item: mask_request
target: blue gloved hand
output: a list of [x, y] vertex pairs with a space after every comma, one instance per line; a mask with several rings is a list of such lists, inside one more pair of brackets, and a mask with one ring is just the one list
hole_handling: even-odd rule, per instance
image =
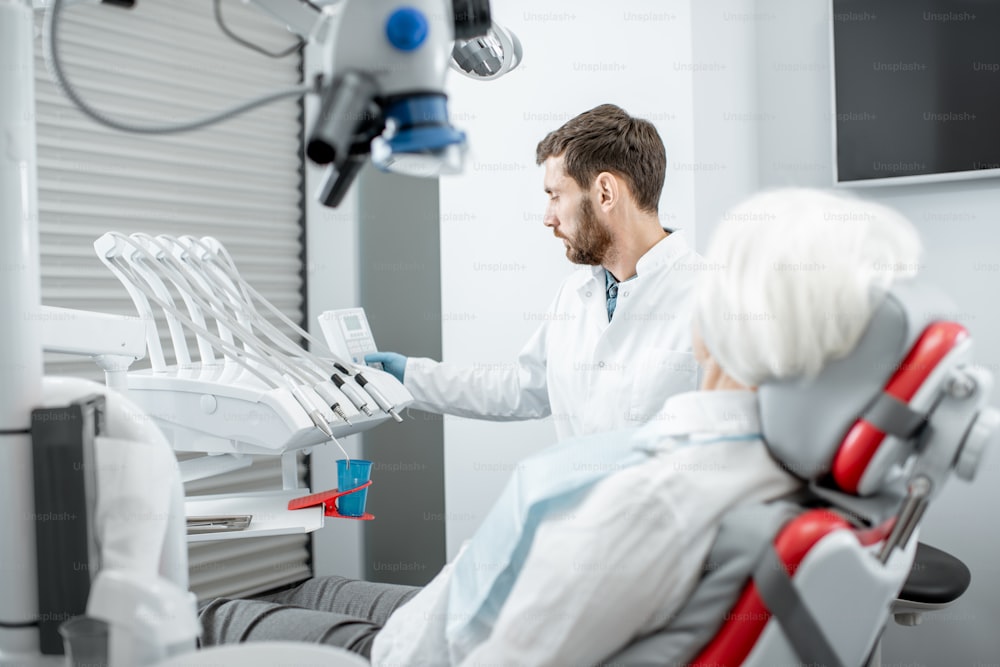
[[381, 363], [383, 370], [393, 375], [401, 384], [404, 380], [405, 370], [407, 360], [407, 356], [392, 352], [377, 352], [364, 355], [365, 364]]

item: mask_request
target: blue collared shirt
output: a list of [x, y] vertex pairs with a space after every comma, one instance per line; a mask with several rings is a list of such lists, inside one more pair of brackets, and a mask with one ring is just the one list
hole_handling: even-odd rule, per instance
[[[608, 321], [611, 321], [616, 307], [619, 285], [619, 281], [605, 268], [606, 284], [606, 304], [608, 317]], [[633, 276], [627, 280], [630, 280], [636, 276]]]

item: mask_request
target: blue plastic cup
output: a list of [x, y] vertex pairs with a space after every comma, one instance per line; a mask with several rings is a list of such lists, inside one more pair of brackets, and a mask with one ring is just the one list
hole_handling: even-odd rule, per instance
[[[355, 488], [370, 480], [372, 462], [368, 460], [350, 459], [337, 459], [338, 490], [343, 491]], [[364, 515], [368, 488], [341, 496], [336, 500], [339, 513], [345, 516], [358, 517]]]

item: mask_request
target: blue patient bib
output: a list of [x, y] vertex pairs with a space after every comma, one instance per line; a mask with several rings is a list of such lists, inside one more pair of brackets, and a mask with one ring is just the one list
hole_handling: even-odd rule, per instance
[[650, 453], [637, 449], [633, 437], [639, 429], [635, 428], [576, 438], [550, 447], [520, 463], [497, 501], [465, 548], [455, 560], [449, 588], [447, 634], [448, 644], [461, 655], [467, 655], [474, 647], [487, 638], [526, 558], [538, 526], [546, 515], [570, 509], [599, 481], [611, 474], [649, 459]]

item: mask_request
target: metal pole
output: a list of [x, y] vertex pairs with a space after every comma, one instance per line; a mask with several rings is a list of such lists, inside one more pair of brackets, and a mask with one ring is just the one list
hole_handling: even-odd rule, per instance
[[41, 405], [42, 367], [38, 238], [37, 176], [34, 88], [33, 13], [28, 0], [0, 0], [0, 226], [0, 312], [5, 320], [0, 325], [0, 496], [4, 500], [0, 506], [0, 665], [39, 664], [37, 620], [36, 556], [31, 445], [29, 432], [31, 410]]

